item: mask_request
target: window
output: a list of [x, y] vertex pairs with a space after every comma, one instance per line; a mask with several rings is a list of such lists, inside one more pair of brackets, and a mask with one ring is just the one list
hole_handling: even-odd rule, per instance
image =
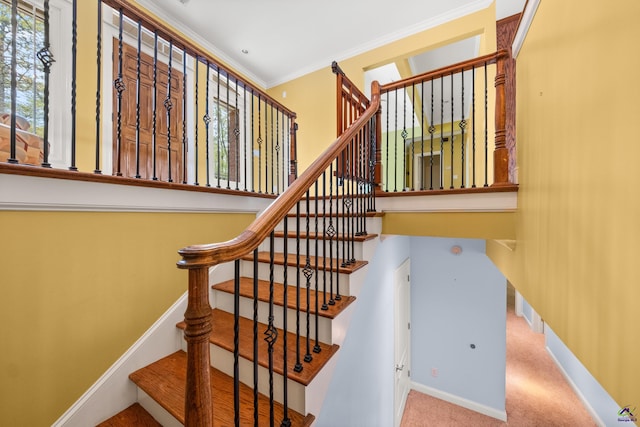
[[239, 118], [238, 109], [218, 99], [214, 99], [211, 105], [212, 110], [211, 115], [212, 119], [210, 128], [213, 151], [213, 173], [215, 177], [227, 181], [237, 181], [237, 167], [238, 153], [237, 134], [239, 134]]
[[[15, 110], [20, 119], [17, 124], [20, 129], [34, 133], [42, 138], [44, 130], [44, 72], [42, 63], [36, 56], [38, 50], [44, 46], [44, 23], [43, 12], [34, 6], [24, 2], [19, 2], [17, 19], [16, 42], [16, 69], [17, 75], [16, 86], [17, 94]], [[2, 59], [0, 66], [0, 114], [11, 113], [12, 53], [12, 10], [11, 3], [5, 0], [0, 0], [0, 55]]]

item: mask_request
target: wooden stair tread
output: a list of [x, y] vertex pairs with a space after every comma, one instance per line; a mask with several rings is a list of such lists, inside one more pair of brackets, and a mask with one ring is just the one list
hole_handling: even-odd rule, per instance
[[[180, 422], [184, 424], [184, 414], [187, 358], [185, 352], [178, 351], [155, 362], [131, 374], [129, 378]], [[214, 419], [214, 426], [219, 427], [232, 425], [234, 420], [233, 393], [233, 378], [211, 367], [211, 389]], [[240, 425], [253, 425], [253, 390], [241, 382], [240, 387]], [[258, 402], [259, 414], [259, 425], [269, 425], [269, 398], [260, 393]], [[288, 414], [293, 426], [310, 426], [314, 419], [313, 415], [303, 416], [289, 408]], [[274, 402], [275, 419], [279, 425], [283, 415], [283, 408], [281, 404]]]
[[[334, 259], [333, 267], [331, 271], [336, 272], [336, 268], [339, 273], [351, 274], [369, 263], [366, 261], [356, 260], [354, 263], [343, 267], [340, 262], [336, 263]], [[279, 265], [284, 265], [285, 263], [284, 253], [274, 253], [274, 264]], [[269, 263], [270, 259], [269, 252], [258, 252], [258, 262], [265, 263]], [[287, 265], [292, 266], [296, 266], [296, 254], [289, 253], [287, 257]], [[300, 257], [300, 268], [304, 267], [306, 260], [306, 256], [301, 254]], [[240, 259], [247, 261], [253, 261], [253, 254], [245, 255]], [[315, 269], [315, 256], [310, 256], [310, 266]], [[319, 270], [324, 269], [320, 258], [324, 258], [319, 256]], [[330, 267], [329, 260], [326, 263], [326, 270], [329, 271]]]
[[[287, 364], [288, 378], [303, 385], [308, 385], [327, 362], [338, 350], [338, 345], [331, 345], [320, 342], [319, 346], [321, 350], [318, 354], [313, 352], [315, 341], [313, 337], [309, 340], [312, 358], [312, 362], [304, 362], [303, 359], [306, 352], [307, 337], [300, 336], [300, 361], [303, 367], [302, 372], [295, 372], [294, 368], [296, 361], [296, 337], [295, 333], [287, 332]], [[211, 343], [231, 352], [234, 350], [234, 315], [219, 309], [213, 309], [211, 319], [212, 324]], [[239, 353], [242, 358], [253, 361], [253, 321], [240, 316], [239, 335]], [[267, 328], [266, 324], [258, 323], [258, 362], [262, 367], [268, 368], [268, 345], [264, 338], [264, 332]], [[273, 368], [276, 373], [283, 375], [283, 333], [282, 329], [278, 329], [278, 338], [274, 344], [273, 361]], [[306, 315], [301, 314], [300, 325], [306, 329]], [[180, 322], [177, 326], [184, 330], [186, 326], [185, 322]]]
[[[323, 293], [319, 289], [318, 294], [320, 299], [318, 303], [320, 309], [318, 311], [319, 316], [333, 319], [356, 299], [352, 296], [341, 296], [340, 300], [335, 301], [335, 305], [327, 305], [328, 310], [321, 310]], [[247, 277], [240, 277], [240, 296], [253, 299], [253, 278]], [[258, 280], [258, 300], [265, 302], [269, 302], [269, 281]], [[280, 283], [274, 283], [274, 305], [283, 306], [284, 296], [284, 285]], [[213, 289], [232, 294], [234, 293], [234, 280], [232, 279], [212, 286]], [[289, 286], [288, 292], [287, 305], [291, 309], [296, 309], [296, 291], [294, 286]], [[301, 287], [300, 298], [300, 310], [306, 313], [307, 307], [306, 287]], [[311, 288], [309, 292], [312, 303], [310, 308], [311, 314], [315, 314], [315, 305], [316, 291]], [[327, 303], [329, 298], [327, 291]]]
[[[362, 235], [350, 236], [357, 242], [362, 242], [366, 241], [371, 240], [378, 236], [377, 234], [366, 234]], [[329, 240], [329, 237], [324, 233], [318, 233], [318, 240]], [[341, 233], [333, 237], [335, 239], [340, 241], [345, 240], [345, 235]], [[274, 235], [278, 238], [284, 238], [284, 231], [275, 231]], [[296, 231], [288, 231], [288, 238], [296, 238]], [[300, 232], [300, 239], [306, 239], [307, 232]], [[309, 232], [309, 239], [315, 239], [316, 233], [314, 232]]]
[[131, 426], [142, 427], [162, 427], [162, 425], [153, 418], [140, 404], [137, 402], [110, 418], [97, 425], [97, 427], [127, 427]]

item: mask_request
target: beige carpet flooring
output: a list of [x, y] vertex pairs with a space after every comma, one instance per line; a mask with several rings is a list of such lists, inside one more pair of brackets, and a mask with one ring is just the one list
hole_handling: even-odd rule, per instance
[[550, 427], [554, 426], [585, 427], [596, 425], [545, 349], [543, 334], [534, 333], [523, 318], [517, 318], [510, 303], [507, 315], [506, 399], [507, 423], [412, 390], [409, 394], [402, 420], [401, 427], [454, 426], [492, 427], [497, 426]]

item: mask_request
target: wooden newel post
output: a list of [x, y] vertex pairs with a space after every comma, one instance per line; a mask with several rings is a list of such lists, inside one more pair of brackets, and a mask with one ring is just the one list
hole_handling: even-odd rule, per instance
[[502, 50], [497, 53], [496, 62], [496, 66], [495, 87], [496, 91], [495, 102], [495, 139], [494, 162], [494, 182], [492, 186], [509, 185], [509, 173], [508, 168], [509, 162], [508, 155], [508, 150], [506, 146], [506, 107], [505, 84], [506, 79], [504, 70], [505, 68], [505, 61], [508, 56], [507, 50]]
[[211, 321], [211, 309], [209, 302], [208, 267], [196, 267], [189, 269], [188, 305], [185, 314], [186, 328], [184, 334], [187, 345], [187, 372], [185, 398], [185, 427], [213, 427], [213, 415], [210, 372], [210, 335], [212, 330]]

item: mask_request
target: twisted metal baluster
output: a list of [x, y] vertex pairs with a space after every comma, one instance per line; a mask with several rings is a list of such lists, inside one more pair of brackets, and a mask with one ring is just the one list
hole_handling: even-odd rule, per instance
[[450, 185], [450, 189], [454, 189], [454, 124], [454, 88], [453, 83], [454, 77], [453, 72], [450, 74], [451, 88], [451, 138], [450, 142], [451, 160], [450, 159], [451, 169], [450, 176], [451, 180]]
[[294, 372], [302, 372], [303, 367], [300, 361], [300, 202], [298, 201], [296, 205], [296, 363], [294, 367]]
[[[122, 115], [122, 93], [126, 88], [123, 78], [122, 70], [123, 38], [123, 11], [121, 7], [119, 10], [119, 26], [118, 49], [118, 75], [114, 82], [114, 86], [117, 92], [117, 110], [116, 133], [116, 176], [122, 176], [121, 169], [121, 143]], [[74, 88], [71, 93], [75, 93]], [[73, 110], [75, 107], [71, 106]]]
[[135, 144], [136, 154], [136, 171], [135, 178], [141, 178], [140, 171], [140, 102], [141, 86], [140, 82], [141, 78], [141, 52], [142, 34], [141, 21], [138, 19], [137, 32], [137, 44], [136, 67], [136, 140]]
[[206, 80], [205, 99], [206, 97], [205, 106], [205, 115], [203, 116], [203, 120], [205, 124], [205, 131], [206, 129], [205, 140], [206, 145], [205, 147], [206, 169], [206, 186], [209, 187], [211, 186], [210, 181], [211, 166], [210, 159], [210, 135], [209, 128], [211, 121], [211, 117], [209, 113], [210, 107], [209, 91], [210, 85], [210, 64], [207, 59], [206, 65], [207, 67]]
[[487, 61], [484, 64], [484, 106], [485, 112], [484, 117], [485, 121], [484, 126], [484, 132], [485, 146], [484, 150], [485, 158], [484, 166], [485, 174], [485, 180], [484, 187], [488, 187], [488, 94], [487, 71]]
[[[327, 291], [326, 286], [327, 282], [326, 277], [326, 264], [327, 256], [326, 239], [328, 232], [326, 224], [326, 169], [322, 176], [323, 200], [323, 224], [322, 228], [323, 232], [323, 255], [322, 259], [323, 263], [323, 289], [322, 293], [323, 297], [323, 303], [321, 307], [322, 310], [328, 310], [326, 295]], [[330, 278], [331, 276], [331, 272], [329, 272]]]
[[182, 132], [183, 136], [182, 140], [183, 154], [183, 162], [182, 166], [183, 172], [183, 178], [182, 183], [187, 185], [187, 157], [188, 153], [187, 146], [187, 101], [187, 55], [186, 48], [183, 48], [183, 83], [182, 106]]
[[[288, 351], [287, 342], [288, 318], [287, 314], [288, 308], [288, 269], [285, 261], [285, 267], [283, 273], [283, 306], [282, 310], [283, 328], [283, 373], [283, 419], [280, 427], [288, 427], [292, 424], [288, 414], [288, 368], [287, 357]], [[284, 259], [288, 260], [288, 223], [285, 218], [284, 225], [284, 236], [283, 247]]]
[[313, 358], [310, 352], [310, 305], [311, 307], [310, 294], [311, 278], [313, 277], [314, 271], [310, 264], [310, 191], [307, 189], [306, 196], [306, 259], [303, 271], [306, 281], [306, 353], [304, 357], [305, 362], [311, 362]]
[[398, 164], [397, 160], [398, 138], [398, 131], [397, 133], [398, 125], [398, 91], [396, 88], [395, 95], [395, 105], [394, 112], [395, 116], [394, 127], [394, 192], [397, 192], [397, 177], [398, 173], [397, 172]]
[[17, 22], [18, 4], [17, 0], [12, 0], [11, 11], [11, 84], [11, 107], [10, 138], [10, 155], [6, 162], [15, 164], [18, 163], [16, 145], [16, 138], [17, 118], [16, 114], [17, 94]]
[[[315, 185], [315, 344], [313, 350], [314, 353], [320, 353], [321, 349], [319, 345], [318, 335], [319, 325], [319, 320], [318, 315], [319, 311], [318, 302], [318, 282], [319, 276], [318, 271], [319, 267], [318, 250], [318, 185], [318, 181], [316, 178]], [[308, 299], [307, 303], [308, 307], [311, 305], [311, 301]]]
[[253, 157], [253, 149], [254, 145], [253, 144], [255, 133], [254, 118], [255, 120], [254, 107], [254, 103], [255, 97], [253, 89], [251, 89], [251, 157], [251, 172], [252, 170], [251, 177], [251, 191], [255, 193], [255, 169]]
[[221, 67], [217, 66], [217, 78], [216, 101], [216, 121], [217, 131], [216, 135], [217, 147], [217, 158], [216, 171], [217, 183], [216, 188], [220, 188], [221, 168], [221, 156], [222, 143], [221, 139], [222, 133], [222, 126], [220, 106], [220, 68]]
[[433, 156], [434, 154], [433, 149], [435, 126], [433, 125], [434, 117], [434, 81], [432, 78], [431, 83], [431, 114], [432, 122], [429, 127], [428, 130], [430, 134], [430, 188], [428, 189], [433, 190]]
[[262, 193], [261, 180], [261, 174], [262, 152], [262, 141], [263, 143], [262, 137], [261, 114], [261, 93], [258, 96], [258, 137], [257, 141], [258, 147], [258, 193]]
[[462, 89], [461, 98], [461, 120], [459, 124], [461, 131], [461, 188], [465, 188], [465, 130], [467, 123], [465, 118], [464, 105], [464, 68], [461, 73], [461, 91]]
[[195, 72], [195, 111], [196, 123], [194, 131], [195, 131], [195, 142], [194, 140], [195, 148], [195, 178], [194, 185], [199, 186], [199, 142], [198, 129], [199, 127], [197, 122], [199, 115], [198, 105], [199, 91], [199, 70], [200, 66], [199, 57], [197, 53], [194, 60]]
[[[101, 74], [102, 22], [102, 0], [97, 0], [97, 34], [96, 55], [97, 65], [96, 69], [97, 73], [96, 80], [96, 146], [95, 165], [94, 174], [101, 174], [100, 159], [100, 134], [101, 128], [100, 124], [101, 108]], [[44, 143], [45, 149], [43, 167], [49, 167], [48, 162], [48, 121], [49, 73], [49, 66], [43, 61], [45, 68], [45, 83], [44, 106]], [[49, 0], [45, 0], [45, 17], [45, 47], [37, 53], [42, 62], [42, 56], [44, 56], [44, 52], [48, 52], [49, 46]]]
[[[270, 416], [270, 426], [274, 426], [274, 394], [273, 371], [273, 359], [274, 345], [278, 336], [278, 332], [274, 325], [274, 313], [273, 309], [274, 305], [274, 243], [275, 238], [273, 230], [269, 236], [270, 241], [269, 245], [270, 249], [269, 274], [269, 307], [268, 326], [264, 334], [266, 335], [265, 340], [268, 344], [268, 361], [269, 383], [269, 394]], [[286, 353], [282, 356], [286, 359]]]
[[271, 118], [270, 122], [271, 130], [271, 142], [272, 140], [271, 149], [271, 194], [274, 194], [274, 155], [273, 150], [274, 152], [274, 115], [273, 104], [271, 104]]
[[440, 185], [439, 187], [442, 191], [444, 183], [444, 174], [443, 176], [444, 170], [443, 163], [444, 157], [444, 90], [444, 77], [440, 77], [441, 83], [441, 111], [440, 134]]
[[[276, 194], [280, 195], [280, 183], [279, 170], [280, 156], [279, 158], [280, 150], [280, 134], [279, 119], [280, 115], [278, 109], [276, 109], [276, 133], [275, 146], [274, 148], [276, 152], [275, 172], [276, 174]], [[273, 170], [272, 173], [273, 175]]]
[[[243, 85], [243, 136], [244, 148], [243, 152], [244, 180], [244, 191], [248, 191], [247, 184], [247, 124], [247, 120], [246, 113], [247, 109], [246, 102], [247, 94], [246, 85]], [[252, 113], [253, 116], [253, 110]]]
[[407, 95], [407, 88], [403, 86], [403, 130], [401, 134], [403, 142], [402, 148], [403, 154], [402, 177], [403, 182], [402, 183], [402, 191], [404, 191], [407, 185], [406, 180], [406, 145], [408, 134], [406, 127], [406, 111], [407, 105], [406, 107], [407, 101], [406, 103]]
[[[72, 5], [72, 67], [71, 90], [71, 163], [68, 170], [77, 171], [76, 162], [76, 110], [77, 80], [77, 0], [73, 0]], [[119, 64], [119, 74], [122, 75], [122, 63]], [[120, 25], [122, 25], [122, 9], [120, 9]], [[120, 44], [122, 39], [122, 27], [120, 30]], [[121, 51], [119, 59], [121, 60]], [[121, 132], [119, 128], [117, 132]]]
[[172, 65], [173, 42], [169, 39], [169, 48], [168, 71], [167, 96], [164, 102], [164, 105], [167, 112], [167, 142], [168, 164], [168, 182], [173, 182], [172, 172], [171, 153], [171, 111], [173, 107], [171, 96]]
[[412, 122], [412, 132], [411, 151], [411, 155], [409, 160], [410, 178], [410, 182], [408, 183], [408, 187], [413, 190], [415, 190], [414, 186], [415, 178], [415, 173], [416, 173], [414, 164], [415, 152], [415, 92], [415, 83], [412, 84], [412, 102], [413, 100], [411, 116]]
[[158, 180], [157, 173], [157, 128], [156, 130], [157, 122], [157, 71], [158, 49], [158, 33], [156, 29], [154, 32], [154, 49], [153, 72], [153, 77], [152, 102], [153, 106], [152, 121], [152, 180]]
[[[44, 71], [44, 115], [43, 144], [44, 146], [42, 167], [51, 168], [49, 161], [49, 85], [51, 66], [55, 61], [50, 50], [50, 34], [49, 11], [49, 0], [44, 0], [44, 46], [37, 54], [38, 59], [42, 62]], [[100, 103], [101, 65], [101, 0], [98, 0], [98, 17], [97, 48], [97, 89], [96, 112], [96, 164], [95, 173], [101, 174], [99, 162], [100, 144]], [[15, 153], [10, 157], [15, 159]], [[12, 126], [12, 129], [16, 128]]]
[[259, 313], [258, 308], [259, 303], [258, 298], [258, 292], [259, 288], [258, 283], [259, 272], [258, 259], [258, 249], [256, 248], [253, 253], [253, 396], [254, 418], [254, 427], [259, 427], [259, 413], [258, 409], [259, 395], [259, 366], [258, 359], [259, 355], [258, 350], [258, 317]]
[[234, 148], [235, 156], [235, 190], [239, 191], [240, 171], [240, 152], [239, 154], [240, 146], [240, 142], [239, 138], [240, 132], [238, 101], [238, 79], [235, 79], [235, 128], [234, 126], [235, 144]]
[[476, 112], [475, 89], [475, 64], [472, 68], [472, 124], [473, 122], [472, 131], [472, 188], [476, 188]]

